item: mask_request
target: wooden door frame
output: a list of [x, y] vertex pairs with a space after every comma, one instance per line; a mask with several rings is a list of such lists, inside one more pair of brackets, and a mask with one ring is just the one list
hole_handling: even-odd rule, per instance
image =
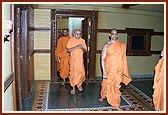
[[[90, 33], [91, 27], [90, 23], [91, 25], [91, 20], [90, 22], [91, 18], [84, 18], [86, 19], [82, 20], [82, 25], [81, 23], [82, 27], [82, 37], [85, 41], [86, 42], [86, 46], [90, 46], [89, 44], [90, 40], [89, 42], [90, 38]], [[84, 53], [83, 57], [84, 59], [84, 63], [85, 61], [84, 65], [86, 78], [86, 81], [88, 81], [90, 76], [89, 75], [89, 61], [91, 60], [88, 59], [89, 55], [89, 51], [85, 52], [87, 53]]]
[[22, 92], [22, 80], [21, 75], [22, 77], [21, 72], [21, 35], [22, 37], [21, 28], [21, 15], [22, 11], [26, 9], [24, 5], [14, 5], [14, 14], [15, 14], [14, 18], [15, 16], [14, 21], [14, 34], [15, 32], [14, 37], [14, 50], [15, 54], [14, 59], [15, 63], [14, 61], [15, 69], [14, 67], [15, 75], [15, 87], [16, 91], [15, 89], [16, 93], [14, 94], [16, 94], [17, 110], [20, 110], [18, 111], [22, 110], [22, 95], [23, 97]]
[[51, 60], [51, 76], [50, 80], [53, 81], [57, 81], [57, 76], [56, 72], [57, 68], [55, 58], [55, 50], [57, 41], [56, 37], [57, 38], [58, 29], [57, 26], [57, 18], [60, 17], [76, 17], [91, 18], [91, 31], [90, 35], [91, 35], [89, 42], [90, 40], [89, 53], [89, 57], [88, 57], [90, 61], [89, 62], [89, 68], [88, 66], [89, 72], [89, 80], [95, 80], [96, 62], [96, 54], [97, 36], [97, 27], [98, 17], [98, 13], [97, 11], [85, 10], [63, 10], [51, 9], [51, 50], [50, 54]]
[[[29, 25], [28, 20], [30, 18], [28, 15], [28, 10], [30, 9], [30, 5], [28, 3], [27, 5], [23, 4], [15, 4], [14, 7], [14, 68], [15, 82], [16, 106], [17, 111], [21, 111], [23, 108], [23, 102], [21, 102], [25, 99], [30, 98], [31, 88], [29, 85], [30, 80], [29, 78], [30, 74], [29, 69], [29, 54], [31, 53], [28, 46], [30, 43], [30, 41], [28, 41], [28, 25]], [[21, 16], [23, 12], [25, 13], [26, 11], [25, 17], [23, 17], [27, 20], [24, 24], [22, 21], [22, 17]], [[24, 33], [24, 37], [22, 36]], [[24, 41], [24, 46], [23, 44]], [[25, 31], [26, 29], [27, 31]], [[23, 64], [23, 68], [22, 66]], [[33, 80], [32, 82], [34, 82]], [[21, 61], [22, 60], [24, 61]]]

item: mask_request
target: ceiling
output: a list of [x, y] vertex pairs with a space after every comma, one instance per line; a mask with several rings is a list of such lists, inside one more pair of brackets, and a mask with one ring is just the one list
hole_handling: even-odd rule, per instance
[[38, 8], [46, 8], [44, 9], [48, 8], [50, 9], [60, 7], [58, 8], [62, 7], [60, 8], [77, 7], [93, 7], [102, 8], [100, 7], [104, 8], [106, 7], [107, 8], [118, 8], [129, 9], [138, 10], [149, 11], [160, 12], [164, 12], [164, 6], [167, 4], [162, 3], [158, 4], [154, 3], [156, 4], [153, 3], [149, 4], [144, 4], [143, 2], [143, 4], [139, 2], [138, 4], [113, 4], [112, 2], [107, 4], [103, 4], [98, 2], [99, 3], [93, 3], [85, 4], [87, 3], [81, 4], [83, 3], [78, 4], [80, 3], [71, 4], [67, 3], [69, 4], [56, 3], [58, 4], [53, 3], [51, 4], [36, 4]]

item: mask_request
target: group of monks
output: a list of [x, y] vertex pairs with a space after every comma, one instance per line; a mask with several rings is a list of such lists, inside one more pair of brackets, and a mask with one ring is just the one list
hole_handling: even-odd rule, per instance
[[62, 84], [64, 85], [66, 77], [67, 79], [68, 77], [70, 81], [70, 85], [72, 86], [71, 94], [75, 94], [75, 86], [77, 86], [78, 90], [81, 91], [83, 90], [82, 85], [82, 84], [85, 80], [86, 79], [85, 74], [83, 59], [83, 52], [84, 54], [87, 50], [86, 44], [84, 39], [81, 38], [81, 31], [79, 30], [75, 30], [73, 33], [73, 37], [71, 37], [70, 39], [67, 28], [62, 31], [62, 38], [61, 36], [58, 40], [57, 47], [55, 53], [56, 59], [59, 64], [59, 66], [60, 76], [63, 80]]
[[[101, 57], [101, 65], [103, 74], [103, 78], [101, 84], [101, 89], [100, 94], [101, 98], [98, 100], [102, 102], [104, 98], [106, 98], [108, 103], [114, 107], [114, 109], [119, 111], [123, 109], [120, 108], [121, 99], [120, 98], [121, 94], [120, 89], [121, 85], [121, 81], [123, 84], [128, 85], [132, 80], [128, 67], [126, 53], [126, 45], [122, 43], [118, 40], [118, 33], [116, 29], [115, 28], [110, 31], [109, 38], [110, 39], [103, 47]], [[57, 46], [55, 51], [55, 55], [56, 59], [59, 64], [60, 77], [63, 79], [62, 84], [63, 86], [66, 78], [69, 78], [70, 84], [72, 87], [71, 94], [75, 94], [75, 89], [76, 85], [79, 91], [83, 91], [82, 84], [86, 79], [85, 75], [83, 55], [83, 53], [87, 52], [87, 47], [85, 41], [81, 36], [81, 31], [76, 29], [73, 33], [73, 37], [69, 37], [69, 34], [67, 29], [62, 30], [62, 35], [58, 40]], [[155, 69], [155, 76], [153, 88], [154, 88], [153, 99], [155, 110], [158, 110], [163, 111], [164, 109], [164, 105], [163, 95], [164, 93], [163, 88], [164, 66], [163, 65], [164, 57], [162, 52], [162, 57], [159, 62], [156, 66]]]

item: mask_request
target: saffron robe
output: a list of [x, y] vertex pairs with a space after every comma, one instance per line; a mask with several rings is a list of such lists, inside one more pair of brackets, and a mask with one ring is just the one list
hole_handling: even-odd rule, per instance
[[[74, 50], [70, 52], [70, 78], [69, 76], [70, 82], [70, 84], [73, 88], [76, 84], [78, 88], [79, 87], [82, 85], [83, 81], [85, 81], [86, 77], [85, 76], [85, 71], [84, 66], [83, 53], [82, 49], [78, 48], [75, 48]], [[81, 44], [84, 49], [87, 50], [86, 43], [85, 45], [85, 40], [81, 38], [79, 39], [74, 38], [76, 37], [71, 37], [66, 46], [67, 49], [72, 48], [80, 44]]]
[[154, 90], [153, 95], [153, 99], [154, 107], [156, 111], [163, 111], [164, 109], [164, 57], [162, 57], [159, 61], [157, 65], [155, 67], [155, 72], [154, 83], [153, 88]]
[[59, 69], [60, 73], [60, 77], [64, 79], [68, 77], [69, 75], [69, 56], [70, 58], [68, 51], [67, 53], [66, 45], [70, 38], [68, 37], [60, 37], [58, 40], [57, 47], [55, 51], [55, 56], [60, 58]]
[[121, 94], [120, 90], [119, 90], [121, 86], [120, 83], [122, 82], [126, 85], [128, 85], [129, 82], [132, 81], [132, 78], [131, 78], [127, 63], [126, 52], [126, 45], [121, 43], [117, 40], [110, 46], [109, 46], [107, 50], [106, 51], [106, 57], [104, 61], [105, 61], [105, 68], [107, 76], [107, 79], [103, 79], [101, 85], [101, 90], [100, 94], [102, 98], [107, 98], [107, 101], [110, 105], [119, 107], [120, 105], [121, 100], [120, 98]]

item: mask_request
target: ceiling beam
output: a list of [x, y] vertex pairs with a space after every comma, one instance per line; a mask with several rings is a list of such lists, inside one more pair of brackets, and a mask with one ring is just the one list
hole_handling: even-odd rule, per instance
[[132, 6], [139, 5], [137, 4], [124, 4], [123, 3], [122, 8], [127, 9], [128, 9]]

